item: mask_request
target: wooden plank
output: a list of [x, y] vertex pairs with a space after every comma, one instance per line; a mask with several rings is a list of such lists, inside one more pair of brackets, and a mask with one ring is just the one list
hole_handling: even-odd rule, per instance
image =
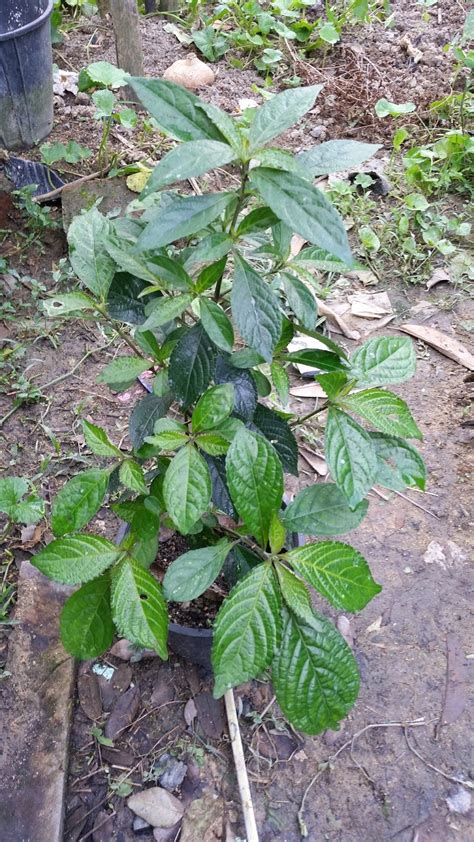
[[[115, 37], [117, 61], [118, 66], [134, 76], [143, 76], [143, 53], [141, 41], [139, 17], [136, 0], [110, 0], [110, 7]], [[133, 90], [127, 86], [125, 90], [127, 100], [139, 101]]]

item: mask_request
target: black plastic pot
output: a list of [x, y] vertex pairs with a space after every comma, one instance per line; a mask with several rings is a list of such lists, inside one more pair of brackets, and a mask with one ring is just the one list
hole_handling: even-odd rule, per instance
[[[169, 626], [168, 643], [173, 652], [184, 659], [194, 664], [202, 666], [208, 669], [212, 669], [211, 658], [212, 638], [213, 634], [212, 629], [197, 629], [170, 622]], [[289, 535], [291, 547], [295, 547], [304, 544], [304, 537], [295, 532]], [[125, 523], [120, 527], [116, 537], [116, 543], [121, 543], [129, 530], [129, 525]]]
[[53, 90], [50, 16], [53, 8], [53, 0], [0, 0], [0, 147], [11, 150], [31, 147], [48, 135], [53, 126]]

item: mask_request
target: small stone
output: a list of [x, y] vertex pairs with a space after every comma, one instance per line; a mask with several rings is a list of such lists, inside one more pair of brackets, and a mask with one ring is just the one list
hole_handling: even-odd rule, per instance
[[132, 723], [137, 713], [140, 702], [140, 691], [137, 685], [131, 688], [119, 698], [110, 715], [105, 727], [105, 736], [113, 740], [117, 738], [124, 729]]
[[197, 842], [197, 840], [205, 840], [205, 842], [212, 842], [222, 839], [223, 829], [224, 807], [223, 799], [207, 793], [203, 798], [194, 801], [187, 810], [183, 820], [180, 842]]
[[170, 792], [178, 788], [183, 781], [187, 771], [186, 764], [165, 752], [153, 766], [153, 771], [162, 787]]
[[182, 818], [184, 810], [180, 801], [174, 796], [161, 787], [154, 787], [149, 789], [136, 793], [129, 798], [127, 803], [129, 808], [137, 815], [154, 827], [161, 828], [170, 828], [178, 822]]
[[446, 798], [446, 802], [450, 811], [464, 815], [470, 812], [471, 804], [471, 795], [463, 786], [459, 786], [457, 790], [451, 795]]
[[153, 835], [155, 842], [175, 842], [177, 837], [180, 826], [180, 821], [170, 828], [167, 829], [163, 828], [154, 828]]
[[148, 830], [150, 827], [149, 823], [143, 819], [139, 816], [135, 816], [132, 827], [135, 832], [139, 832], [141, 831]]
[[313, 138], [317, 139], [321, 138], [321, 139], [325, 137], [327, 133], [327, 129], [325, 125], [319, 125], [314, 127], [310, 130], [310, 134]]
[[98, 814], [95, 820], [92, 836], [92, 842], [109, 842], [113, 837], [113, 819], [105, 810], [101, 810]]
[[78, 92], [75, 98], [75, 103], [78, 105], [89, 105], [90, 103], [89, 95], [85, 92]]

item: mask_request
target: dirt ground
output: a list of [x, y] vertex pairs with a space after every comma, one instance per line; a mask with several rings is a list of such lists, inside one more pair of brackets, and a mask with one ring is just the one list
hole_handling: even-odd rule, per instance
[[[473, 812], [461, 782], [473, 779], [469, 693], [465, 657], [474, 657], [472, 610], [472, 562], [474, 538], [472, 478], [472, 378], [464, 368], [418, 342], [418, 370], [413, 381], [396, 390], [407, 400], [424, 434], [423, 452], [429, 473], [428, 494], [390, 495], [388, 502], [372, 494], [368, 517], [349, 539], [365, 556], [384, 591], [356, 618], [330, 614], [353, 647], [361, 672], [361, 692], [356, 706], [339, 731], [305, 739], [287, 727], [272, 700], [271, 687], [254, 681], [236, 691], [261, 841], [297, 842], [301, 837], [297, 816], [306, 789], [316, 775], [302, 811], [310, 842], [466, 842], [473, 838]], [[126, 805], [127, 793], [159, 778], [158, 760], [169, 770], [180, 760], [188, 768], [178, 791], [186, 804], [208, 792], [222, 798], [226, 842], [245, 837], [223, 707], [210, 699], [210, 675], [173, 657], [167, 665], [152, 657], [131, 663], [111, 654], [98, 662], [80, 665], [72, 729], [65, 841], [122, 842], [153, 839], [151, 828], [133, 829], [133, 815]], [[5, 256], [22, 277], [4, 279], [4, 296], [13, 301], [19, 316], [0, 320], [0, 340], [25, 346], [17, 365], [40, 388], [44, 398], [22, 406], [1, 425], [0, 471], [12, 475], [35, 477], [40, 494], [49, 502], [58, 487], [87, 461], [80, 422], [82, 416], [104, 426], [116, 443], [126, 439], [129, 409], [144, 390], [138, 385], [121, 396], [108, 395], [95, 381], [114, 345], [104, 349], [110, 339], [94, 321], [52, 325], [41, 316], [34, 302], [35, 281], [53, 288], [52, 270], [66, 253], [65, 236], [60, 228], [19, 249], [17, 236], [22, 224], [8, 205], [5, 223], [16, 231], [4, 243]], [[449, 92], [449, 60], [441, 49], [462, 26], [466, 8], [459, 2], [441, 0], [429, 10], [430, 23], [423, 23], [418, 3], [394, 0], [395, 27], [354, 28], [321, 67], [298, 63], [292, 69], [308, 83], [326, 81], [325, 93], [307, 121], [287, 133], [284, 141], [294, 149], [310, 147], [316, 137], [355, 137], [384, 143], [392, 129], [373, 116], [373, 104], [382, 96], [423, 106]], [[469, 344], [463, 325], [474, 319], [474, 302], [442, 285], [428, 291], [384, 278], [380, 284], [403, 319], [437, 327]], [[114, 58], [111, 33], [93, 21], [78, 26], [54, 53], [58, 66], [78, 70], [92, 60]], [[217, 83], [203, 95], [231, 112], [236, 111], [240, 97], [258, 98], [251, 86], [263, 82], [252, 69], [234, 70], [222, 61], [217, 67]], [[75, 139], [91, 147], [98, 139], [99, 129], [91, 128], [91, 108], [68, 95], [56, 103], [54, 139]], [[153, 19], [142, 23], [146, 74], [157, 75], [187, 51]], [[17, 566], [34, 552], [37, 541], [51, 539], [46, 528], [36, 536], [32, 547], [16, 532], [7, 547]], [[113, 132], [113, 146], [123, 164], [137, 159], [137, 146], [122, 128]], [[113, 749], [90, 736], [93, 725], [113, 734], [113, 714], [119, 733]], [[415, 66], [399, 42], [406, 33], [424, 56]], [[103, 511], [97, 528], [112, 537], [118, 519]], [[9, 627], [0, 625], [0, 663], [5, 661]], [[0, 418], [10, 411], [13, 392], [0, 393]], [[292, 399], [299, 413], [312, 405]], [[300, 483], [312, 481], [305, 463]], [[116, 669], [109, 679], [99, 672], [110, 666]], [[398, 318], [383, 333], [396, 331]], [[139, 152], [147, 155], [149, 147], [144, 141]], [[210, 829], [205, 841], [218, 838]]]

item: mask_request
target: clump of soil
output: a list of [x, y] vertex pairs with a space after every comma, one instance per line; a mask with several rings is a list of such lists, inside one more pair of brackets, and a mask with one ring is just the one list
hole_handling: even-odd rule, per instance
[[[219, 608], [229, 589], [225, 578], [222, 573], [216, 581], [204, 594], [190, 602], [168, 603], [168, 611], [171, 622], [199, 629], [211, 628], [217, 615]], [[160, 544], [156, 560], [150, 569], [161, 581], [169, 565], [177, 558], [190, 549], [184, 537], [175, 532], [167, 541]]]

